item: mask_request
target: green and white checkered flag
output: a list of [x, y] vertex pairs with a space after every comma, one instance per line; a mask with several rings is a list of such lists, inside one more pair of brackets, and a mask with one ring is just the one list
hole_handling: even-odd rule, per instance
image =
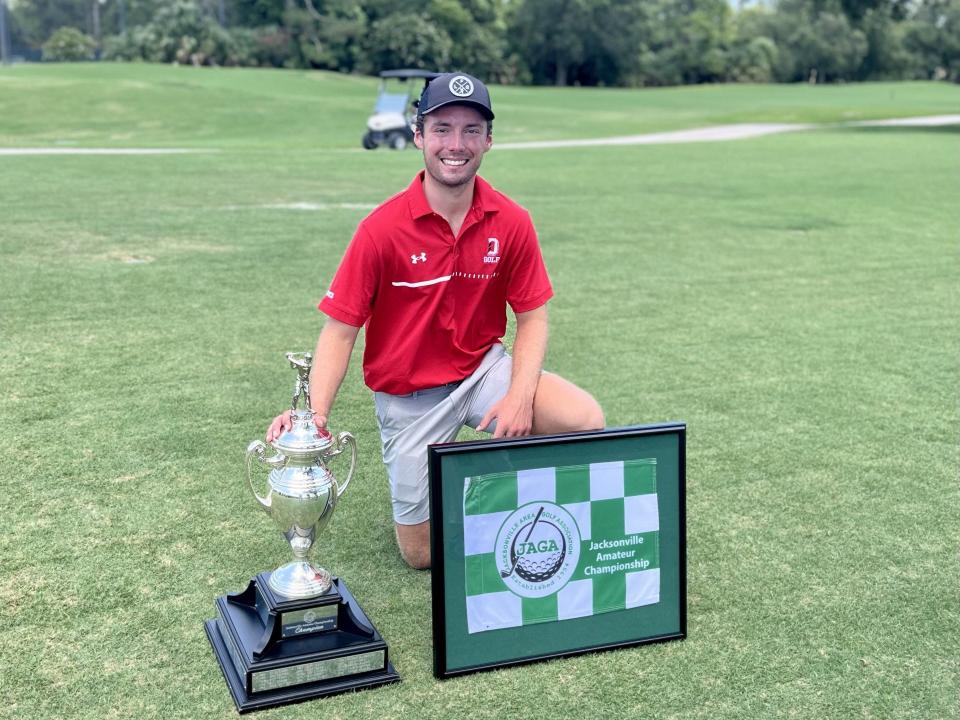
[[587, 616], [660, 602], [659, 526], [655, 458], [543, 468], [465, 478], [464, 501], [464, 538], [467, 618], [470, 633]]

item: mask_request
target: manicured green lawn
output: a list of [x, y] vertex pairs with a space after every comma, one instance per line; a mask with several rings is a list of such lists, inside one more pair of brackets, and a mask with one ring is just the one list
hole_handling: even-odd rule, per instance
[[[389, 643], [403, 684], [264, 712], [261, 718], [559, 717], [670, 718], [955, 718], [960, 681], [958, 581], [958, 274], [956, 198], [960, 189], [960, 133], [950, 129], [823, 130], [728, 143], [490, 152], [483, 175], [533, 212], [556, 291], [548, 366], [595, 393], [613, 426], [678, 419], [688, 422], [689, 637], [686, 641], [590, 655], [439, 682], [432, 678], [429, 573], [411, 571], [397, 557], [370, 393], [352, 365], [330, 424], [358, 436], [360, 468], [317, 552], [317, 560], [346, 579]], [[288, 557], [282, 539], [245, 489], [242, 450], [289, 401], [291, 377], [283, 351], [311, 348], [323, 318], [315, 308], [356, 224], [371, 207], [407, 184], [422, 162], [416, 152], [361, 152], [358, 140], [376, 88], [372, 80], [317, 73], [91, 65], [0, 68], [0, 147], [103, 146], [211, 148], [219, 152], [168, 156], [0, 156], [0, 518], [0, 718], [232, 718], [233, 705], [202, 630], [215, 598]], [[649, 91], [493, 88], [497, 139], [513, 141], [613, 135], [746, 121], [806, 122], [958, 112], [960, 89], [949, 85], [907, 84], [829, 87], [708, 87]]]
[[[276, 70], [216, 69], [104, 63], [64, 65], [22, 65], [0, 68], [0, 146], [160, 147], [227, 148], [236, 151], [358, 148], [376, 96], [377, 79], [339, 74]], [[496, 137], [503, 142], [612, 136], [741, 122], [823, 123], [906, 116], [960, 113], [959, 89], [943, 83], [872, 83], [845, 86], [765, 85], [711, 86], [638, 90], [504, 87], [494, 89]]]

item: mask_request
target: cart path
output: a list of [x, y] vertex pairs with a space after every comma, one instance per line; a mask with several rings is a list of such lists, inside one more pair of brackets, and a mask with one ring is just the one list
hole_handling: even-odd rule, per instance
[[795, 124], [773, 123], [733, 124], [686, 130], [604, 138], [573, 140], [539, 141], [495, 144], [495, 148], [502, 150], [625, 145], [664, 144], [725, 141], [753, 138], [776, 134], [826, 128], [863, 127], [934, 127], [960, 125], [960, 115], [939, 115], [933, 116], [861, 121], [826, 124]]
[[0, 148], [0, 156], [31, 155], [117, 155], [122, 156], [141, 155], [165, 155], [220, 152], [214, 149], [153, 148], [105, 148], [47, 147], [45, 148]]
[[[821, 124], [753, 123], [713, 126], [693, 129], [604, 138], [520, 142], [514, 143], [498, 143], [494, 146], [500, 150], [629, 145], [662, 144], [727, 141], [754, 138], [770, 135], [818, 129], [854, 127], [936, 127], [960, 125], [960, 115], [929, 116]], [[75, 155], [116, 155], [120, 156], [206, 153], [219, 152], [215, 149], [151, 148], [47, 148], [0, 148], [0, 156]]]

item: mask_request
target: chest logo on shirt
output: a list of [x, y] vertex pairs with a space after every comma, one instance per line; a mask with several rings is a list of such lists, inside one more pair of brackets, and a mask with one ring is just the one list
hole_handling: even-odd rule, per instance
[[419, 262], [426, 262], [427, 258], [426, 253], [422, 251], [419, 255], [411, 255], [411, 263], [415, 265]]
[[500, 244], [498, 238], [494, 237], [489, 237], [487, 240], [487, 252], [483, 259], [484, 264], [494, 264], [499, 262], [500, 258]]

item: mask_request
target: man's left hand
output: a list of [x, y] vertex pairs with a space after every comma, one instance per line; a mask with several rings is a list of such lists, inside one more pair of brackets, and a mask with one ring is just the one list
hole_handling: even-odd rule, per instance
[[533, 400], [527, 400], [514, 393], [508, 392], [504, 397], [490, 408], [477, 427], [477, 431], [483, 431], [496, 418], [497, 425], [492, 438], [528, 436], [531, 432], [533, 423]]

